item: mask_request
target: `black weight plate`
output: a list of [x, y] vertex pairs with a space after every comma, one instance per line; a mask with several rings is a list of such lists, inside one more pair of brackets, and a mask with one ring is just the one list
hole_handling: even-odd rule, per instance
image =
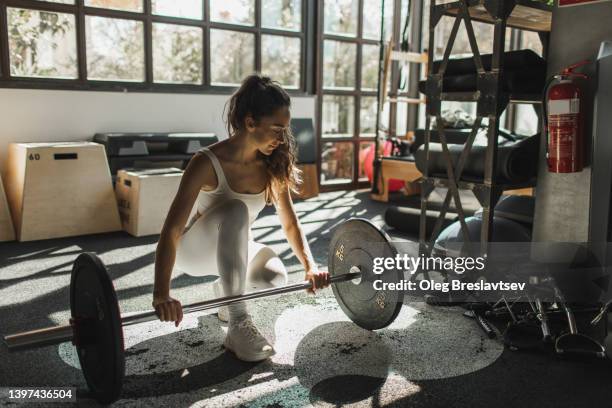
[[118, 399], [121, 391], [125, 369], [124, 344], [120, 313], [117, 298], [112, 282], [102, 261], [94, 253], [82, 253], [75, 261], [72, 272], [71, 279], [70, 301], [72, 317], [77, 323], [75, 330], [75, 343], [84, 377], [95, 399], [103, 403], [109, 403]]
[[382, 274], [376, 274], [372, 272], [374, 258], [381, 257], [395, 257], [397, 252], [387, 235], [366, 219], [352, 218], [343, 223], [335, 229], [330, 243], [328, 259], [329, 273], [333, 276], [349, 273], [352, 266], [358, 266], [362, 273], [360, 281], [349, 281], [332, 284], [334, 294], [338, 303], [347, 316], [355, 323], [361, 327], [370, 330], [384, 328], [393, 322], [397, 316], [403, 304], [403, 292], [391, 290], [374, 290], [373, 283], [376, 279], [385, 282], [400, 282], [403, 278], [403, 271], [394, 269], [386, 271]]

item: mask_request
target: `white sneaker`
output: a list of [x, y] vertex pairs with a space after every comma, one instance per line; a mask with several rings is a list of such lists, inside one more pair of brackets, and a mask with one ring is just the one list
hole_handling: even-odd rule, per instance
[[[228, 306], [222, 306], [218, 308], [217, 316], [219, 320], [223, 322], [229, 322], [229, 311]], [[218, 278], [213, 284], [213, 291], [215, 298], [219, 298], [224, 297], [224, 295], [220, 281]]]
[[236, 323], [230, 322], [229, 328], [224, 343], [225, 348], [231, 351], [241, 360], [251, 362], [261, 361], [267, 359], [275, 354], [275, 350], [255, 326], [250, 317], [249, 316]]

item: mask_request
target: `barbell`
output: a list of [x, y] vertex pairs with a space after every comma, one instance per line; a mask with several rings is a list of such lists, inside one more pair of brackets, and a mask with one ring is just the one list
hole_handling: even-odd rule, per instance
[[[119, 398], [125, 373], [125, 364], [123, 327], [159, 319], [154, 310], [121, 317], [115, 290], [105, 265], [95, 253], [86, 252], [79, 255], [73, 265], [70, 287], [70, 299], [71, 317], [68, 324], [14, 334], [4, 337], [4, 341], [10, 351], [27, 350], [71, 341], [76, 348], [82, 371], [93, 397], [101, 403], [111, 403]], [[382, 276], [372, 273], [373, 259], [377, 257], [395, 257], [396, 251], [386, 234], [366, 219], [353, 218], [344, 222], [334, 229], [329, 248], [328, 267], [334, 295], [344, 313], [360, 327], [370, 330], [382, 329], [394, 321], [403, 304], [403, 292], [375, 290], [372, 283], [375, 279], [385, 282], [398, 282], [404, 277], [401, 270], [387, 270]], [[237, 302], [308, 289], [313, 285], [309, 281], [271, 288], [244, 294], [202, 301], [182, 306], [184, 314], [216, 308]]]

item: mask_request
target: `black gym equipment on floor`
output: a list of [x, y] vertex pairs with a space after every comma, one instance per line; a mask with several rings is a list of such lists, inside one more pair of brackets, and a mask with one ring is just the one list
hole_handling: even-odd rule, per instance
[[[94, 398], [103, 403], [113, 402], [120, 397], [125, 369], [124, 342], [122, 327], [158, 319], [154, 311], [143, 312], [125, 317], [121, 317], [116, 293], [106, 267], [94, 253], [83, 253], [77, 257], [72, 270], [70, 293], [71, 318], [69, 324], [5, 336], [4, 340], [10, 351], [26, 350], [71, 341], [76, 347], [83, 374]], [[346, 221], [335, 229], [329, 248], [328, 266], [334, 294], [341, 308], [352, 321], [365, 329], [372, 330], [384, 328], [394, 321], [403, 304], [403, 293], [398, 291], [373, 290], [373, 281], [397, 282], [403, 279], [403, 270], [386, 270], [384, 274], [375, 274], [372, 269], [374, 257], [394, 257], [396, 252], [387, 235], [366, 219], [353, 218]], [[216, 308], [237, 302], [308, 289], [313, 285], [308, 281], [275, 288], [266, 289], [241, 295], [212, 299], [183, 306], [184, 314]]]

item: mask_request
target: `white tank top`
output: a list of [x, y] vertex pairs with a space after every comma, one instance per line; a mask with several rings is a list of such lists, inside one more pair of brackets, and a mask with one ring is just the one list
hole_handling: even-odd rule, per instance
[[[217, 177], [218, 185], [214, 190], [208, 191], [200, 190], [196, 200], [197, 211], [200, 215], [204, 215], [208, 210], [229, 200], [236, 199], [243, 201], [248, 208], [249, 222], [250, 227], [261, 211], [265, 206], [265, 189], [260, 193], [253, 194], [251, 193], [239, 193], [232, 190], [225, 176], [221, 165], [215, 154], [207, 148], [203, 148], [199, 150], [208, 156], [214, 168]], [[249, 238], [251, 234], [249, 227]]]

